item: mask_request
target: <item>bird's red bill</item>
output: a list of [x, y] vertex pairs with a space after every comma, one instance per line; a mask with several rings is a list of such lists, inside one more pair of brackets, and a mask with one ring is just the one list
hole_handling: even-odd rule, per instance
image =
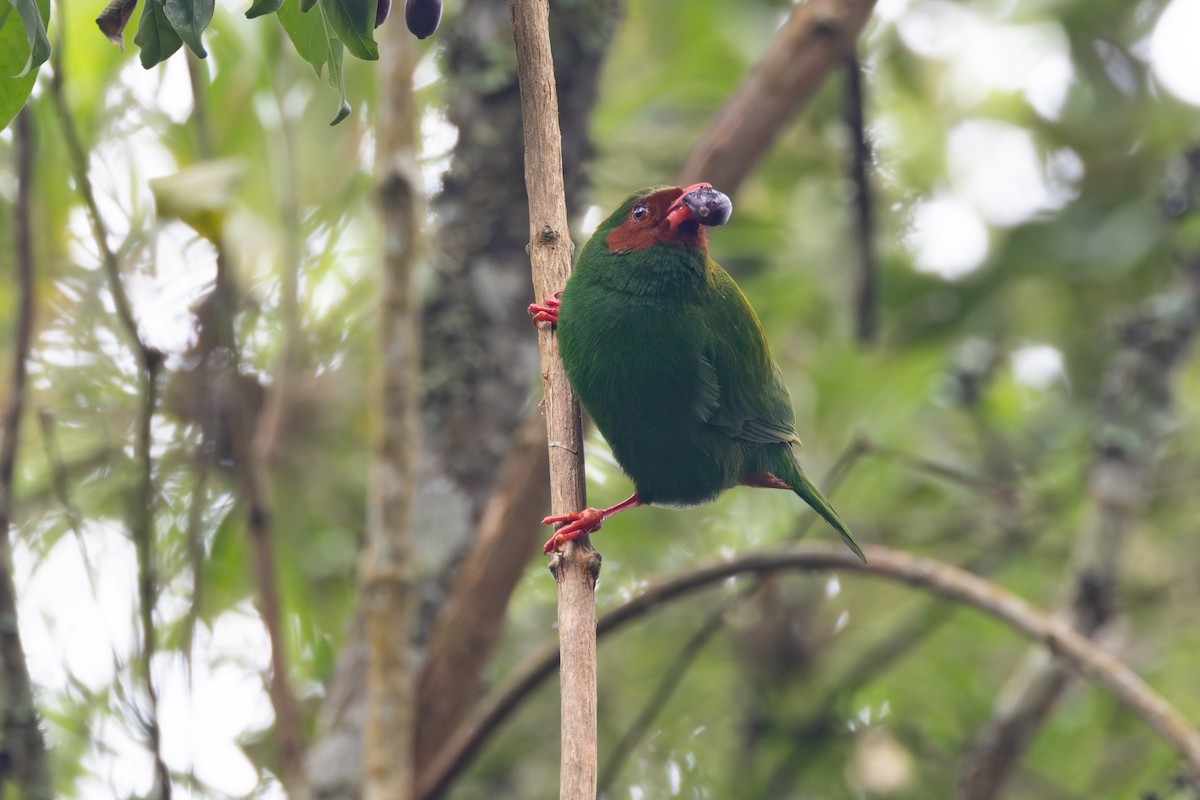
[[683, 197], [695, 190], [703, 188], [712, 188], [712, 184], [705, 182], [701, 182], [690, 186], [684, 189], [678, 198], [669, 206], [667, 216], [669, 227], [673, 230], [686, 221], [692, 219], [692, 212], [682, 201]]

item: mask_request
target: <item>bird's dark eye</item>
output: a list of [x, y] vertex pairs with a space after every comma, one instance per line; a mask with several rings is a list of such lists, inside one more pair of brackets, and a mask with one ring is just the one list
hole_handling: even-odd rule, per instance
[[642, 221], [649, 213], [649, 207], [643, 204], [638, 204], [633, 207], [631, 214], [631, 218], [635, 221]]

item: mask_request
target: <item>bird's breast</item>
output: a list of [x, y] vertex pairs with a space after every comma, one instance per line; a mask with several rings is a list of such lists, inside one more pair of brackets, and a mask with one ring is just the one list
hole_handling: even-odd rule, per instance
[[701, 391], [702, 337], [695, 309], [684, 305], [676, 307], [600, 295], [578, 297], [564, 291], [559, 327], [560, 350], [571, 385], [645, 501], [683, 505], [705, 502], [731, 483], [725, 466], [726, 457], [698, 413]]

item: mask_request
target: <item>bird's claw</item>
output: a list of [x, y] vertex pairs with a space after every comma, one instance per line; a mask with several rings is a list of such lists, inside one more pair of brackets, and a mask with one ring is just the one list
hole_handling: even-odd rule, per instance
[[533, 318], [534, 325], [545, 322], [553, 324], [557, 324], [560, 305], [559, 292], [556, 292], [546, 297], [544, 305], [535, 303], [528, 305], [528, 312]]
[[599, 530], [604, 522], [605, 514], [600, 509], [588, 508], [581, 511], [549, 516], [543, 519], [543, 524], [550, 525], [564, 522], [569, 523], [557, 530], [550, 540], [545, 543], [543, 550], [544, 554], [549, 554], [560, 549], [563, 544]]

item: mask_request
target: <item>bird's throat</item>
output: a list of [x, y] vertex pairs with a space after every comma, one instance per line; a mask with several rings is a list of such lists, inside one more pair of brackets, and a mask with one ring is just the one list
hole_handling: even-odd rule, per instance
[[645, 250], [658, 245], [662, 245], [699, 248], [707, 253], [707, 237], [705, 227], [696, 222], [689, 220], [672, 229], [665, 224], [658, 226], [636, 226], [626, 223], [616, 227], [605, 239], [609, 252], [614, 254]]

